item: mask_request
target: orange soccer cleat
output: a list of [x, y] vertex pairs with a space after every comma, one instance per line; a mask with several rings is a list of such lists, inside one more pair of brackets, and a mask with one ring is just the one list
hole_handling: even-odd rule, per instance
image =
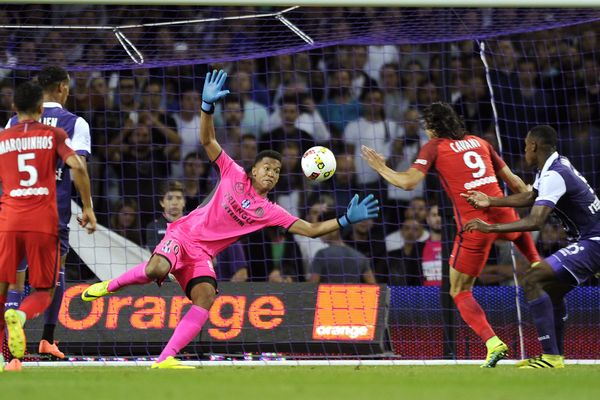
[[64, 353], [59, 350], [57, 341], [55, 341], [51, 344], [46, 340], [44, 339], [40, 341], [39, 346], [38, 353], [41, 355], [49, 355], [56, 358], [63, 360], [65, 357]]
[[4, 370], [5, 371], [21, 371], [22, 367], [22, 364], [20, 360], [16, 358], [13, 358], [10, 362], [5, 365]]

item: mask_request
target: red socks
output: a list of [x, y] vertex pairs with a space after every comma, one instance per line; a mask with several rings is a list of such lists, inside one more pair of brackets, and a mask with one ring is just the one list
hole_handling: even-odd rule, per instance
[[474, 298], [471, 291], [463, 291], [454, 297], [454, 301], [459, 311], [462, 318], [481, 339], [485, 342], [492, 337], [496, 336], [492, 328], [488, 322], [484, 311], [483, 310]]
[[24, 312], [26, 315], [26, 319], [29, 320], [35, 318], [46, 310], [50, 304], [52, 299], [49, 291], [35, 291], [24, 299], [19, 308], [19, 310]]

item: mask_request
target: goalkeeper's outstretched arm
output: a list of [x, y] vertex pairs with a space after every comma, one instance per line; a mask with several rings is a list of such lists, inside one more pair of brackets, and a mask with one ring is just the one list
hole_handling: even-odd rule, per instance
[[221, 90], [228, 75], [223, 70], [215, 71], [207, 73], [202, 94], [202, 99], [200, 127], [200, 141], [204, 148], [211, 162], [215, 160], [222, 151], [221, 147], [217, 141], [212, 114], [214, 113], [214, 103], [229, 93], [229, 90]]

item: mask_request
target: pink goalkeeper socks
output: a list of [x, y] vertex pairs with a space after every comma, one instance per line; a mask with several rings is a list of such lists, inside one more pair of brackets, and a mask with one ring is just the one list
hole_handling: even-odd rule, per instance
[[136, 285], [145, 284], [151, 282], [150, 278], [146, 277], [145, 268], [148, 262], [143, 262], [114, 279], [109, 283], [108, 288], [109, 292], [114, 292], [126, 286], [132, 285]]
[[174, 356], [197, 336], [200, 332], [204, 324], [208, 318], [209, 312], [205, 309], [195, 305], [193, 305], [181, 320], [177, 326], [172, 336], [156, 362], [161, 362], [170, 356]]

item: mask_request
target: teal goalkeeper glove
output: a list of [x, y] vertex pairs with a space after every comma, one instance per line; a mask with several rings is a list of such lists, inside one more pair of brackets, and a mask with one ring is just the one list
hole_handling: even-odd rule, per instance
[[212, 72], [207, 72], [205, 80], [202, 95], [202, 104], [201, 109], [205, 112], [211, 114], [214, 112], [214, 103], [231, 92], [228, 90], [221, 90], [227, 78], [227, 73], [223, 70], [215, 70]]
[[359, 197], [357, 193], [351, 200], [348, 206], [346, 214], [339, 218], [338, 221], [339, 225], [343, 228], [347, 226], [364, 220], [378, 217], [379, 213], [378, 200], [371, 194], [365, 197], [359, 204]]

